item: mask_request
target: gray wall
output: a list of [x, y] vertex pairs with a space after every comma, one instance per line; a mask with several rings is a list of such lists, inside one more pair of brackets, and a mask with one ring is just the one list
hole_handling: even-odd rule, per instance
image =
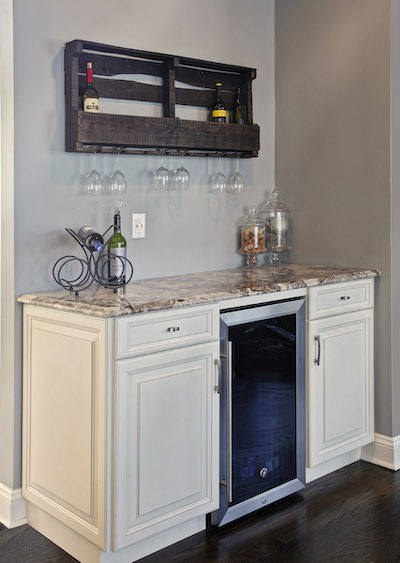
[[276, 181], [287, 201], [295, 209], [293, 256], [295, 262], [320, 263], [377, 267], [383, 271], [376, 298], [376, 431], [392, 436], [390, 338], [390, 71], [389, 65], [390, 43], [390, 0], [279, 0], [276, 4]]
[[[184, 163], [192, 175], [191, 189], [182, 195], [181, 201], [176, 201], [164, 193], [158, 196], [148, 192], [149, 174], [160, 164], [157, 157], [121, 156], [120, 168], [130, 182], [123, 208], [123, 230], [128, 240], [128, 257], [134, 262], [136, 279], [233, 267], [242, 264], [242, 258], [237, 252], [237, 223], [246, 205], [260, 204], [272, 190], [274, 179], [274, 0], [249, 0], [245, 9], [241, 0], [114, 0], [97, 0], [95, 5], [75, 0], [15, 0], [14, 18], [15, 56], [15, 294], [54, 287], [51, 272], [52, 264], [61, 255], [75, 249], [64, 230], [64, 226], [77, 227], [89, 223], [101, 227], [111, 221], [111, 202], [108, 196], [93, 198], [82, 193], [80, 177], [92, 167], [90, 156], [64, 152], [64, 74], [63, 47], [66, 42], [78, 38], [116, 45], [254, 67], [259, 71], [253, 87], [254, 118], [261, 128], [261, 149], [259, 158], [245, 160], [240, 168], [248, 184], [248, 191], [237, 200], [225, 196], [214, 206], [207, 196], [208, 178], [215, 168], [215, 160], [210, 158], [187, 158]], [[130, 216], [131, 212], [146, 212], [146, 240], [131, 240], [130, 235]], [[97, 159], [98, 170], [105, 176], [113, 171], [114, 157], [101, 155]], [[20, 366], [21, 311], [17, 305], [17, 362]], [[164, 164], [173, 169], [178, 160], [170, 156]], [[232, 162], [224, 159], [223, 167], [226, 174], [231, 171]], [[15, 467], [14, 482], [19, 480], [19, 463]], [[20, 380], [18, 371], [17, 388], [20, 393]], [[15, 439], [18, 444], [21, 436], [18, 431]]]

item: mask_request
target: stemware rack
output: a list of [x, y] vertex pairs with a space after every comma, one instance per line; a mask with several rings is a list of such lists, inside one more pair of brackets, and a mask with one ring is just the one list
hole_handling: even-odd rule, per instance
[[[256, 69], [188, 58], [111, 46], [82, 40], [75, 40], [66, 44], [65, 60], [66, 124], [66, 150], [73, 152], [91, 152], [95, 151], [111, 153], [122, 151], [129, 154], [157, 154], [161, 152], [174, 155], [183, 153], [189, 156], [224, 156], [257, 157], [260, 147], [260, 134], [258, 125], [253, 124], [252, 97], [252, 82], [256, 75]], [[90, 60], [93, 64], [95, 77], [94, 84], [101, 98], [162, 103], [164, 117], [151, 117], [82, 112], [80, 96], [84, 88], [86, 64]], [[228, 108], [233, 106], [236, 89], [241, 87], [242, 101], [246, 109], [247, 124], [218, 123], [181, 119], [175, 116], [177, 105], [211, 108], [214, 102], [214, 88], [216, 80], [223, 83], [222, 99]], [[146, 84], [132, 80], [114, 79], [119, 74], [144, 75], [161, 78], [162, 85]], [[176, 81], [193, 87], [176, 87]]]

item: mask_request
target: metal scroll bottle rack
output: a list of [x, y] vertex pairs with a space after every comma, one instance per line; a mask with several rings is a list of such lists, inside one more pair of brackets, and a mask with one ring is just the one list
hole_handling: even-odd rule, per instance
[[[65, 229], [75, 240], [81, 248], [83, 253], [83, 257], [71, 255], [66, 255], [57, 260], [53, 267], [53, 277], [56, 283], [68, 291], [73, 292], [77, 295], [82, 291], [89, 288], [95, 282], [106, 288], [111, 289], [115, 292], [129, 283], [133, 276], [133, 265], [126, 257], [107, 254], [107, 246], [116, 233], [114, 233], [106, 239], [107, 236], [113, 228], [111, 225], [104, 233], [102, 237], [104, 244], [103, 250], [100, 252], [87, 248], [73, 230], [69, 228]], [[117, 261], [120, 273], [117, 277], [111, 278], [109, 274], [110, 266], [113, 261]]]
[[[189, 156], [221, 156], [232, 157], [232, 154], [246, 158], [258, 156], [260, 145], [260, 133], [258, 125], [253, 124], [252, 94], [252, 82], [256, 76], [256, 69], [189, 58], [130, 49], [75, 39], [65, 45], [66, 150], [74, 152], [100, 152], [115, 153], [123, 149], [124, 154], [159, 154], [161, 150], [166, 154], [176, 155], [184, 153]], [[162, 104], [163, 117], [150, 117], [101, 113], [82, 112], [80, 95], [84, 88], [86, 63], [93, 62], [95, 86], [101, 98], [142, 101]], [[242, 125], [230, 123], [218, 123], [181, 119], [176, 116], [176, 105], [211, 108], [214, 103], [214, 88], [217, 80], [223, 83], [222, 98], [228, 108], [233, 107], [237, 88], [241, 88], [242, 102], [246, 109], [247, 123]], [[161, 84], [147, 84], [134, 80], [117, 79], [117, 75], [146, 75], [163, 79]], [[182, 83], [187, 87], [178, 87], [176, 83]]]

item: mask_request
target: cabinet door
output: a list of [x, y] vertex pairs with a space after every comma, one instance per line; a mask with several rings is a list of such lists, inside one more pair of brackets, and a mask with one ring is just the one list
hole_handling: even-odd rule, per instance
[[146, 538], [190, 519], [210, 512], [218, 508], [219, 490], [219, 418], [218, 367], [215, 362], [219, 355], [219, 343], [215, 342], [141, 357], [118, 361], [116, 369], [115, 530], [114, 549], [118, 549]]
[[308, 465], [313, 466], [373, 441], [373, 309], [341, 315], [308, 323]]

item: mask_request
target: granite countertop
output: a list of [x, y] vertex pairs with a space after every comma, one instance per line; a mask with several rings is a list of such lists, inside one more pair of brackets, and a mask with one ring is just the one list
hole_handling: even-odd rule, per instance
[[77, 296], [62, 289], [20, 295], [18, 301], [22, 303], [36, 305], [57, 310], [69, 311], [104, 318], [203, 303], [210, 303], [236, 297], [275, 292], [373, 277], [381, 275], [380, 271], [375, 269], [345, 268], [323, 266], [289, 265], [273, 267], [242, 268], [141, 280], [132, 282], [125, 288], [116, 293], [96, 285], [82, 292]]

